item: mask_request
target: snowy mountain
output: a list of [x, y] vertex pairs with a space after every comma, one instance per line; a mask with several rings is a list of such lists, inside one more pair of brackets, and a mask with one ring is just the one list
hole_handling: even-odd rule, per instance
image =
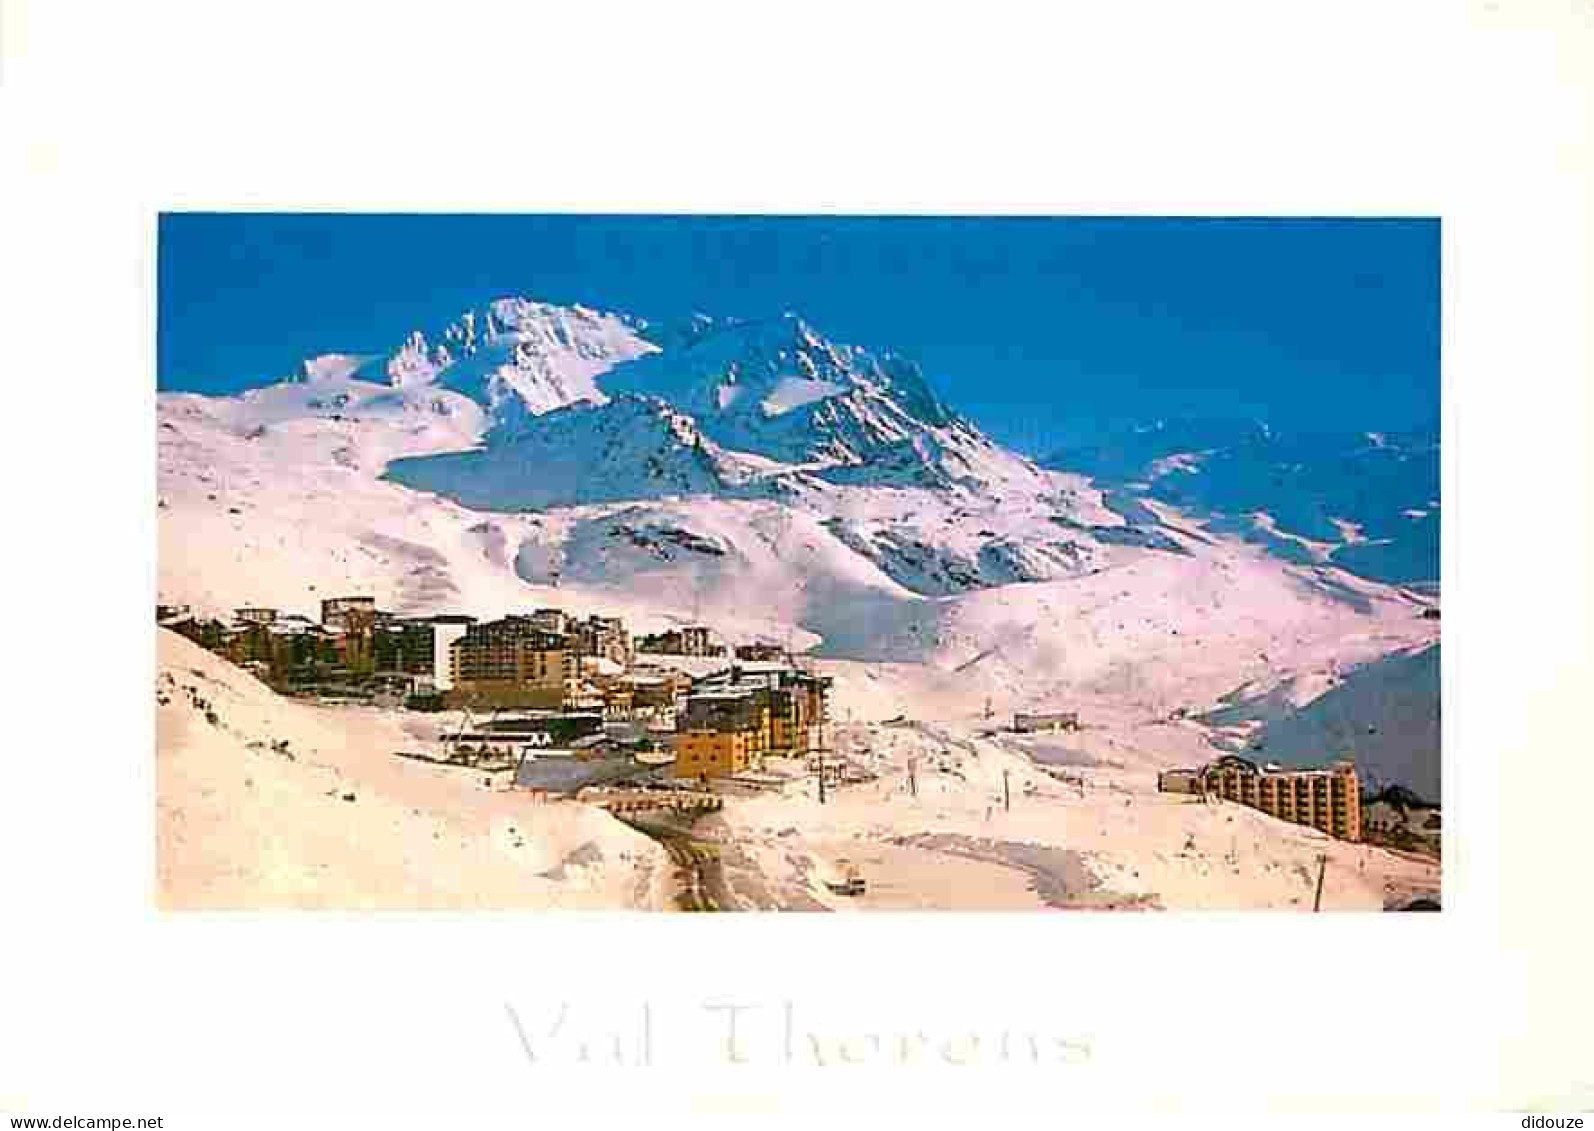
[[536, 510], [584, 504], [716, 493], [751, 479], [766, 469], [761, 462], [727, 451], [702, 435], [695, 420], [656, 398], [626, 395], [605, 403], [578, 402], [526, 420], [513, 431], [494, 435], [489, 443], [472, 451], [415, 457], [389, 464], [387, 478], [413, 488], [433, 492], [475, 509]]
[[1099, 443], [1054, 454], [1042, 464], [1080, 472], [1122, 495], [1153, 498], [1210, 518], [1212, 527], [1261, 544], [1289, 561], [1334, 564], [1366, 577], [1401, 584], [1434, 584], [1438, 581], [1440, 492], [1439, 439], [1437, 433], [1285, 434], [1251, 421], [1164, 421], [1103, 438]]
[[699, 418], [706, 433], [721, 444], [796, 465], [860, 465], [885, 450], [943, 429], [978, 435], [971, 424], [959, 420], [935, 397], [918, 366], [902, 357], [831, 342], [795, 313], [763, 321], [719, 324], [697, 321], [696, 332], [679, 337], [681, 344], [611, 370], [602, 379], [601, 386], [611, 394], [624, 391], [654, 395]]
[[[831, 342], [796, 315], [740, 324], [702, 317], [658, 327], [627, 316], [506, 298], [378, 355], [335, 353], [309, 359], [295, 379], [227, 398], [165, 393], [159, 399], [160, 599], [219, 613], [250, 602], [312, 612], [323, 595], [363, 591], [399, 613], [456, 611], [490, 615], [546, 603], [625, 617], [634, 631], [705, 622], [729, 638], [787, 641], [857, 675], [860, 710], [879, 679], [918, 705], [991, 700], [1003, 711], [1069, 701], [1104, 718], [1154, 719], [1219, 710], [1237, 685], [1260, 697], [1288, 684], [1292, 712], [1329, 690], [1320, 673], [1435, 643], [1439, 632], [1424, 596], [1356, 576], [1340, 567], [1384, 544], [1378, 478], [1410, 473], [1426, 458], [1394, 439], [1344, 452], [1358, 470], [1304, 477], [1326, 502], [1300, 512], [1264, 490], [1296, 449], [1220, 436], [1156, 434], [1120, 451], [1067, 453], [1050, 469], [1004, 449], [940, 402], [921, 370], [903, 358]], [[1253, 498], [1290, 537], [1338, 535], [1325, 551], [1280, 552], [1229, 512]], [[1374, 695], [1349, 703], [1357, 726], [1386, 726], [1358, 716], [1386, 709]], [[1359, 543], [1330, 519], [1363, 524]], [[1225, 723], [1199, 724], [1223, 738]], [[1148, 761], [1178, 756], [1149, 748]]]
[[607, 399], [594, 378], [612, 366], [658, 349], [641, 334], [645, 324], [636, 319], [577, 306], [560, 306], [514, 297], [495, 300], [482, 309], [466, 311], [433, 335], [413, 330], [390, 355], [330, 354], [304, 362], [304, 379], [311, 382], [330, 377], [354, 378], [385, 383], [404, 390], [432, 388], [457, 392], [485, 408], [494, 427], [513, 429], [532, 416], [581, 401], [600, 403]]
[[[977, 426], [947, 410], [913, 361], [831, 341], [794, 313], [759, 322], [716, 320], [705, 315], [656, 327], [628, 316], [507, 297], [460, 316], [432, 338], [415, 330], [390, 355], [327, 354], [306, 360], [293, 384], [320, 388], [326, 396], [271, 392], [288, 409], [314, 410], [312, 402], [337, 406], [347, 381], [363, 390], [382, 382], [415, 399], [429, 392], [458, 394], [479, 408], [484, 427], [476, 439], [491, 450], [517, 444], [518, 458], [560, 447], [597, 464], [639, 453], [612, 443], [613, 434], [641, 420], [636, 405], [664, 406], [673, 414], [669, 428], [681, 448], [704, 453], [728, 475], [705, 480], [691, 467], [654, 467], [635, 487], [649, 498], [665, 484], [686, 492], [742, 484], [754, 473], [803, 472], [837, 484], [1046, 491], [1051, 481], [1029, 461], [993, 443]], [[593, 476], [585, 497], [570, 478], [563, 494], [523, 482], [514, 454], [482, 459], [451, 459], [431, 470], [412, 460], [394, 473], [406, 482], [442, 493], [466, 481], [462, 468], [469, 462], [472, 505], [497, 505], [513, 509], [622, 498], [632, 469]], [[542, 416], [578, 404], [603, 405], [612, 398], [629, 398], [633, 407], [613, 413], [543, 421]], [[492, 489], [495, 468], [502, 482]]]
[[1292, 764], [1319, 764], [1336, 757], [1352, 757], [1369, 791], [1389, 783], [1400, 783], [1433, 804], [1440, 798], [1440, 644], [1397, 652], [1358, 667], [1331, 673], [1325, 688], [1316, 688], [1296, 702], [1280, 687], [1259, 695], [1244, 689], [1225, 698], [1225, 705], [1208, 714], [1205, 720], [1223, 728], [1222, 745], [1258, 758]]
[[[482, 405], [499, 422], [474, 450], [408, 458], [389, 465], [387, 478], [479, 510], [519, 511], [687, 496], [779, 500], [815, 515], [838, 538], [913, 592], [935, 595], [1018, 581], [1046, 581], [1076, 575], [1103, 562], [1088, 519], [1091, 503], [1079, 495], [1077, 478], [1046, 472], [997, 444], [941, 404], [916, 366], [895, 356], [832, 343], [799, 317], [789, 315], [758, 323], [721, 323], [702, 317], [654, 332], [654, 341], [674, 344], [607, 370], [596, 379], [605, 404], [583, 403], [511, 419], [500, 406]], [[966, 511], [1001, 513], [967, 532], [937, 517], [954, 495]], [[868, 516], [844, 516], [852, 498], [868, 500]], [[1038, 529], [1038, 537], [1013, 531], [1015, 517]]]

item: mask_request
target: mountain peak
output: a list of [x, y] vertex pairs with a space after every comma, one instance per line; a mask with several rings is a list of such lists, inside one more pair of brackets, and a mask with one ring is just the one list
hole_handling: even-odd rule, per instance
[[923, 430], [948, 427], [956, 420], [934, 395], [917, 365], [892, 353], [878, 354], [830, 339], [798, 313], [790, 310], [764, 319], [713, 324], [697, 321], [693, 334], [672, 337], [679, 344], [608, 371], [600, 381], [607, 395], [634, 392], [659, 396], [698, 418], [704, 432], [726, 447], [796, 464], [861, 464], [877, 449], [912, 437]]
[[361, 370], [379, 358], [375, 355], [360, 355], [341, 353], [327, 353], [306, 358], [301, 362], [300, 371], [286, 379], [291, 383], [321, 383], [349, 379], [362, 375]]
[[579, 305], [563, 306], [521, 296], [505, 296], [463, 312], [434, 336], [416, 329], [386, 361], [386, 379], [397, 388], [431, 385], [463, 394], [486, 409], [497, 426], [512, 425], [524, 418], [580, 401], [601, 402], [607, 398], [594, 382], [597, 376], [617, 364], [658, 349], [641, 335], [645, 325], [640, 319]]
[[[490, 447], [555, 436], [568, 441], [601, 440], [606, 452], [623, 421], [681, 451], [700, 452], [711, 446], [733, 460], [766, 460], [801, 469], [854, 468], [848, 480], [928, 485], [990, 481], [1007, 477], [1006, 462], [977, 428], [952, 414], [935, 395], [918, 364], [892, 351], [872, 351], [832, 340], [795, 308], [758, 319], [718, 318], [699, 312], [677, 322], [654, 325], [624, 314], [509, 294], [464, 312], [439, 330], [413, 330], [389, 356], [324, 355], [304, 363], [305, 381], [358, 375], [408, 391], [447, 391], [464, 396], [484, 410], [483, 440]], [[542, 416], [571, 406], [604, 404], [624, 401], [600, 417], [567, 420], [553, 431], [536, 426]], [[671, 483], [697, 482], [692, 473]]]

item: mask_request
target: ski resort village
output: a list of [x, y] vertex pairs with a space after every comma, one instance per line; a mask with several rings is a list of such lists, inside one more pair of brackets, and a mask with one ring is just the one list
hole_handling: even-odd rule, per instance
[[510, 297], [416, 330], [381, 353], [316, 355], [282, 380], [227, 397], [168, 391], [158, 396], [157, 899], [163, 908], [609, 909], [733, 911], [1047, 910], [1406, 911], [1440, 906], [1438, 438], [1380, 432], [1296, 438], [1261, 425], [1161, 422], [1040, 457], [1015, 453], [942, 401], [929, 375], [903, 356], [837, 343], [798, 315], [657, 325], [626, 315]]

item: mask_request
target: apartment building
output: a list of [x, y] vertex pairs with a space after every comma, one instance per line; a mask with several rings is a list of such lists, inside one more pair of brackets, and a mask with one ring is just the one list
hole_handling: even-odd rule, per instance
[[430, 617], [432, 654], [431, 662], [433, 685], [440, 693], [453, 689], [453, 672], [450, 656], [450, 649], [454, 642], [462, 638], [476, 619], [466, 615], [439, 615]]
[[725, 645], [712, 642], [710, 629], [705, 626], [686, 626], [659, 633], [640, 636], [637, 641], [637, 651], [645, 653], [701, 657], [724, 655]]
[[765, 754], [803, 755], [821, 748], [830, 679], [805, 673], [785, 664], [734, 665], [695, 681], [677, 719], [677, 773], [681, 776], [726, 776], [758, 764]]
[[737, 663], [694, 681], [693, 693], [721, 690], [746, 690], [758, 696], [770, 714], [767, 748], [782, 753], [805, 753], [823, 746], [822, 728], [827, 719], [828, 696], [832, 680], [805, 672], [785, 662], [747, 662]]
[[624, 667], [630, 664], [632, 656], [632, 642], [621, 618], [591, 615], [585, 619], [574, 623], [571, 628], [578, 654], [584, 656], [606, 658]]
[[495, 621], [472, 624], [449, 645], [449, 688], [444, 699], [448, 706], [560, 708], [575, 694], [576, 676], [574, 657], [567, 637], [539, 629], [528, 616], [512, 615]]
[[1263, 767], [1237, 755], [1225, 755], [1201, 770], [1202, 791], [1248, 805], [1288, 821], [1313, 827], [1341, 839], [1358, 842], [1363, 834], [1359, 782], [1353, 761], [1337, 760], [1330, 768], [1285, 769], [1270, 765]]
[[389, 624], [373, 628], [373, 651], [376, 671], [430, 677], [435, 675], [435, 625], [428, 619], [398, 619]]
[[1201, 790], [1201, 770], [1188, 768], [1175, 768], [1158, 772], [1157, 785], [1160, 792], [1191, 794], [1199, 794]]
[[757, 766], [760, 755], [753, 731], [723, 730], [678, 731], [674, 744], [675, 761], [674, 776], [681, 778], [701, 778], [730, 777]]

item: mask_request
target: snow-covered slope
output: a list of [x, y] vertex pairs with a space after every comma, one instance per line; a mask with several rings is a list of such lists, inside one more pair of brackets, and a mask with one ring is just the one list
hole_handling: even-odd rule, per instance
[[413, 458], [390, 464], [386, 476], [397, 483], [449, 497], [467, 506], [484, 509], [537, 510], [582, 504], [713, 493], [747, 481], [768, 470], [767, 462], [728, 452], [701, 435], [694, 420], [655, 398], [625, 395], [604, 404], [577, 403], [526, 421], [513, 436], [495, 436], [493, 443], [473, 451]]
[[939, 596], [991, 585], [1072, 577], [1102, 564], [1101, 543], [1129, 529], [1077, 477], [1048, 472], [992, 442], [975, 425], [948, 412], [911, 362], [830, 342], [795, 315], [765, 322], [720, 324], [705, 318], [654, 333], [664, 348], [607, 372], [600, 382], [616, 399], [602, 406], [576, 405], [495, 427], [473, 451], [405, 459], [388, 467], [389, 479], [480, 509], [516, 511], [687, 496], [778, 500], [816, 516], [834, 536], [913, 592]]
[[1015, 481], [1040, 490], [1043, 477], [1029, 462], [989, 441], [974, 424], [955, 415], [938, 399], [917, 364], [889, 352], [879, 354], [829, 340], [795, 313], [774, 319], [721, 325], [702, 320], [666, 339], [680, 344], [606, 372], [599, 384], [612, 394], [624, 391], [658, 396], [697, 418], [704, 433], [723, 446], [823, 472], [838, 482], [903, 486], [999, 486]]
[[1370, 787], [1397, 782], [1436, 804], [1440, 798], [1440, 645], [1435, 643], [1395, 652], [1359, 666], [1337, 665], [1325, 680], [1310, 686], [1294, 680], [1261, 692], [1243, 687], [1225, 697], [1224, 706], [1208, 714], [1206, 720], [1222, 728], [1222, 745], [1286, 764], [1319, 764], [1336, 757], [1351, 757]]
[[1439, 439], [1436, 433], [1283, 434], [1257, 422], [1173, 420], [1106, 436], [1096, 444], [1058, 453], [1042, 462], [1088, 475], [1108, 488], [1158, 499], [1212, 518], [1215, 527], [1264, 545], [1283, 558], [1300, 562], [1331, 562], [1363, 576], [1396, 583], [1438, 582], [1440, 491]]
[[[163, 394], [159, 400], [158, 421], [163, 466], [195, 446], [190, 442], [210, 433], [252, 444], [269, 464], [292, 465], [298, 455], [308, 466], [323, 460], [376, 475], [394, 458], [466, 448], [478, 442], [488, 424], [483, 407], [459, 394], [435, 388], [398, 389], [340, 375], [331, 375], [300, 383], [287, 382], [251, 390], [236, 397], [216, 398], [187, 394]], [[192, 454], [201, 461], [208, 454], [203, 443]]]
[[158, 899], [166, 909], [353, 908], [437, 909], [659, 906], [668, 864], [657, 845], [598, 810], [580, 805], [548, 807], [528, 821], [523, 798], [480, 788], [479, 780], [392, 757], [392, 751], [418, 744], [390, 712], [321, 709], [282, 698], [245, 672], [168, 631], [159, 630], [155, 692], [157, 728], [156, 773]]

